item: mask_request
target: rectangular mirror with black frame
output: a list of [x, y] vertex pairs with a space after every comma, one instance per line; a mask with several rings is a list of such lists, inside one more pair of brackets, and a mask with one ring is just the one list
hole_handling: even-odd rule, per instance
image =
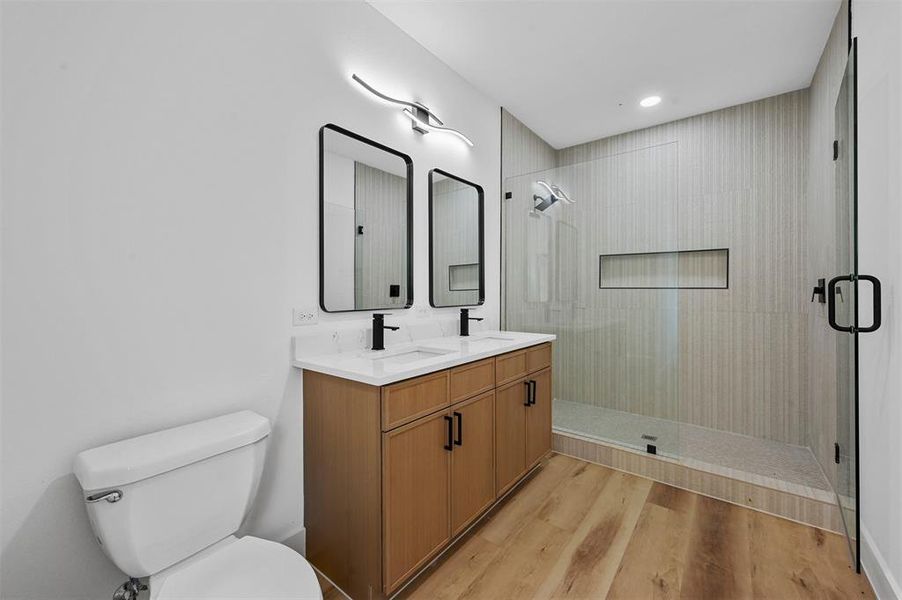
[[430, 304], [434, 307], [463, 307], [483, 304], [485, 295], [484, 250], [484, 193], [482, 187], [439, 169], [429, 171], [430, 265]]
[[320, 306], [325, 312], [336, 312], [409, 308], [413, 302], [413, 256], [412, 220], [413, 214], [412, 159], [405, 154], [335, 125], [327, 124], [320, 129], [319, 146], [320, 174], [319, 220], [320, 240]]

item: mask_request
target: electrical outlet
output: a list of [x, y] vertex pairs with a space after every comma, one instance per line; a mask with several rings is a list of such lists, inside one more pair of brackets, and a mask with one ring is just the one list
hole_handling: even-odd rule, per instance
[[292, 326], [304, 326], [313, 325], [318, 322], [318, 308], [295, 308], [292, 312]]

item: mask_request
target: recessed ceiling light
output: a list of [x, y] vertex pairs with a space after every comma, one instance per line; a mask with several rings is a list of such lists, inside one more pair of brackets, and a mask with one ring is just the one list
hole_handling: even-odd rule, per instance
[[662, 99], [660, 96], [651, 96], [644, 98], [639, 102], [640, 106], [648, 108], [648, 107], [652, 107], [660, 103]]

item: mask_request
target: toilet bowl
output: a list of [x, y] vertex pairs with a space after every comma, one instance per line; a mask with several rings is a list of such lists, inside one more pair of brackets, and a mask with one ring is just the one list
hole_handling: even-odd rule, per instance
[[259, 485], [270, 427], [269, 421], [256, 413], [243, 411], [117, 442], [82, 452], [76, 457], [74, 472], [84, 492], [84, 498], [91, 525], [104, 553], [131, 578], [146, 578], [150, 600], [227, 599], [282, 600], [321, 600], [322, 594], [312, 567], [300, 554], [282, 544], [250, 536], [239, 537], [235, 535], [248, 512]]
[[229, 538], [173, 567], [151, 577], [149, 582], [150, 600], [202, 599], [217, 600], [227, 599], [270, 600], [318, 600], [322, 597], [316, 576], [312, 568], [302, 556], [282, 544], [249, 536], [239, 538]]

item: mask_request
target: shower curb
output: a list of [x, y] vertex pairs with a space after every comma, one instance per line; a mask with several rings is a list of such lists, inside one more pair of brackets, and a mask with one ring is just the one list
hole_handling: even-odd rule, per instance
[[591, 462], [755, 510], [836, 533], [842, 533], [841, 517], [837, 505], [793, 493], [692, 468], [673, 460], [622, 448], [577, 436], [554, 431], [552, 435], [552, 447], [555, 452]]

